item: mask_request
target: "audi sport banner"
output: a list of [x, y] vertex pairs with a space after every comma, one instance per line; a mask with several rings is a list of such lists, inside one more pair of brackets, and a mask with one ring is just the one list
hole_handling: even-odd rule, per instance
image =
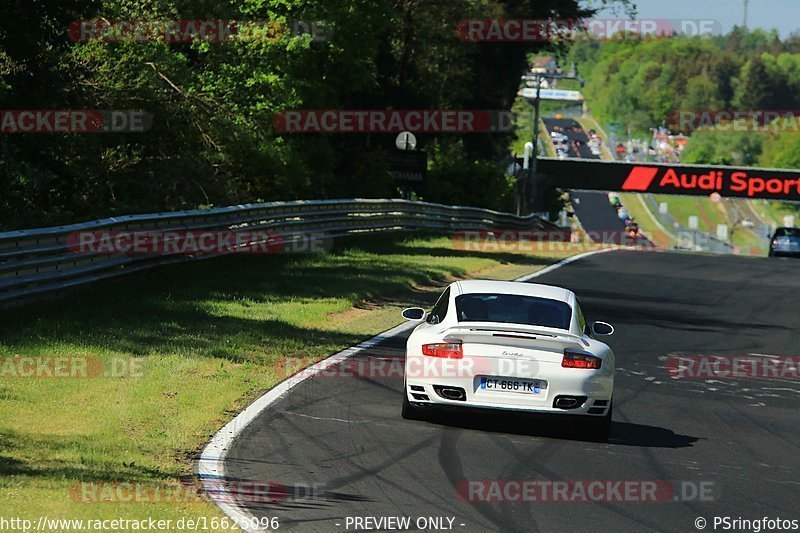
[[646, 192], [664, 194], [706, 196], [716, 193], [723, 197], [755, 198], [791, 201], [800, 201], [800, 170], [786, 170], [713, 166], [624, 163], [577, 159], [561, 160], [550, 158], [539, 158], [539, 170], [549, 178], [551, 185], [560, 188], [628, 192]]

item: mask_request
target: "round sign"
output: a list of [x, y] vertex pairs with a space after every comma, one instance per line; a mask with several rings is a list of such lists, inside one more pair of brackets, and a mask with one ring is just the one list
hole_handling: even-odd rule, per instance
[[717, 192], [713, 192], [709, 197], [711, 201], [715, 203], [719, 203], [720, 202], [722, 198], [720, 194]]
[[406, 131], [399, 133], [396, 139], [396, 147], [400, 150], [414, 150], [417, 145], [417, 140], [413, 133]]

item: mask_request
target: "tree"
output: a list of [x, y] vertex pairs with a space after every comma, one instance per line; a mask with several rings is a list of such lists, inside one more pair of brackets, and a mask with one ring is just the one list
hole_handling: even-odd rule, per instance
[[774, 101], [774, 94], [770, 78], [766, 67], [760, 57], [756, 56], [748, 60], [744, 65], [734, 83], [734, 93], [732, 103], [733, 107], [740, 110], [756, 110], [771, 109]]

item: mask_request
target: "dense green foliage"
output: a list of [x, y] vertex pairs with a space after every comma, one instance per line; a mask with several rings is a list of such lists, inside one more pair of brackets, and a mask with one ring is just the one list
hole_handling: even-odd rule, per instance
[[[287, 109], [510, 109], [528, 53], [541, 49], [544, 44], [476, 43], [460, 40], [454, 28], [462, 18], [544, 17], [572, 18], [590, 13], [576, 0], [224, 0], [10, 0], [0, 7], [0, 109], [143, 109], [153, 115], [153, 128], [146, 133], [84, 134], [0, 134], [0, 228], [17, 228], [121, 214], [282, 199], [397, 195], [397, 185], [388, 176], [384, 153], [393, 145], [393, 134], [280, 134], [272, 128], [274, 114]], [[223, 19], [228, 20], [323, 21], [330, 39], [319, 41], [307, 34], [220, 43], [106, 42], [73, 43], [66, 32], [71, 20], [99, 18], [125, 20]], [[509, 208], [508, 182], [497, 164], [508, 144], [508, 138], [497, 134], [420, 136], [421, 146], [433, 154], [432, 177], [450, 185], [416, 191], [426, 200]], [[599, 0], [593, 4], [622, 3], [626, 0]]]
[[[676, 38], [644, 41], [622, 40], [602, 43], [580, 42], [568, 53], [578, 62], [587, 81], [586, 93], [593, 113], [601, 122], [619, 121], [629, 127], [634, 134], [647, 138], [651, 128], [666, 121], [676, 130], [680, 129], [679, 111], [698, 112], [716, 110], [800, 110], [800, 37], [795, 36], [783, 41], [775, 34], [736, 28], [728, 35], [716, 38]], [[692, 136], [683, 155], [683, 161], [689, 163], [800, 168], [800, 138], [796, 124], [777, 122], [759, 131], [685, 131]]]
[[736, 28], [729, 35], [712, 38], [677, 38], [644, 40], [622, 39], [605, 42], [580, 42], [569, 53], [578, 64], [581, 74], [587, 79], [586, 92], [593, 114], [604, 123], [614, 120], [621, 121], [638, 135], [648, 135], [651, 128], [665, 121], [680, 123], [673, 118], [676, 111], [731, 110], [783, 110], [800, 109], [800, 36], [781, 41], [777, 34]]

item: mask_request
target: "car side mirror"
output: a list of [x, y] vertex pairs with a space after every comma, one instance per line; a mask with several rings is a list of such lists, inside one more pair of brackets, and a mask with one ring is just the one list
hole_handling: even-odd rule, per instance
[[610, 336], [615, 332], [614, 327], [607, 323], [598, 321], [592, 324], [591, 329], [593, 334], [600, 336]]
[[420, 321], [424, 319], [426, 313], [424, 309], [417, 307], [410, 307], [412, 308], [407, 308], [402, 311], [402, 315], [406, 320], [413, 321]]

